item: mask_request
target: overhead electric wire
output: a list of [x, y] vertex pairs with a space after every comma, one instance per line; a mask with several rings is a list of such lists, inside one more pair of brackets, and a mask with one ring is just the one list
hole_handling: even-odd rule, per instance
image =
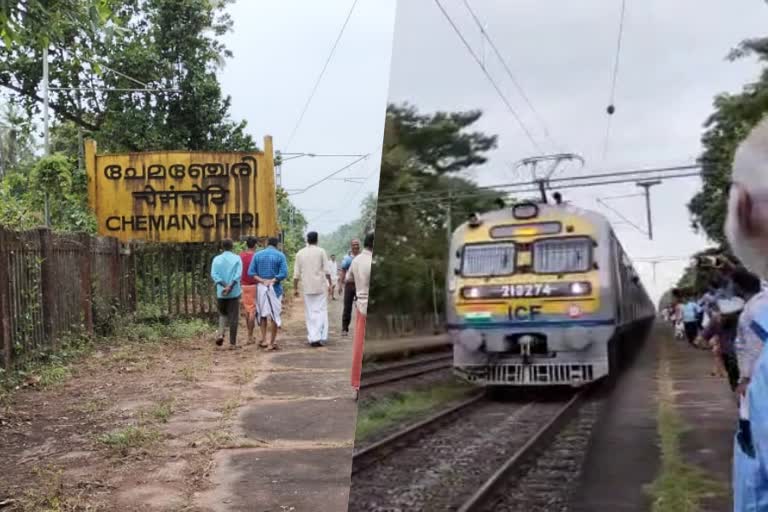
[[327, 68], [334, 54], [353, 12], [358, 0], [354, 0], [347, 14], [347, 16], [340, 30], [331, 50], [308, 98], [294, 127], [288, 139], [287, 147], [289, 147], [302, 121], [317, 90]]
[[[612, 74], [612, 80], [609, 97], [609, 106], [613, 106], [615, 101], [615, 95], [618, 75], [621, 51], [624, 23], [626, 8], [626, 0], [622, 0], [616, 49]], [[603, 159], [607, 157], [608, 146], [610, 135], [612, 113], [609, 113], [606, 130], [605, 138], [603, 148]]]
[[543, 118], [536, 109], [515, 77], [506, 61], [501, 54], [490, 35], [488, 33], [483, 24], [472, 8], [467, 0], [463, 0], [464, 5], [469, 12], [474, 21], [479, 28], [483, 36], [490, 46], [496, 56], [501, 63], [506, 73], [512, 82], [518, 93], [536, 117], [543, 130], [545, 135], [552, 145], [559, 151], [560, 147], [553, 139]]
[[506, 106], [509, 111], [520, 126], [528, 139], [537, 151], [542, 152], [541, 148], [532, 135], [522, 120], [491, 75], [488, 72], [485, 66], [470, 45], [439, 0], [434, 0], [444, 16], [463, 43], [469, 53], [480, 67], [484, 74]]
[[[618, 171], [594, 174], [585, 174], [569, 177], [554, 178], [547, 180], [547, 183], [558, 183], [568, 181], [574, 181], [589, 180], [622, 176], [646, 175], [651, 174], [684, 171], [702, 168], [699, 164], [688, 164], [684, 165], [622, 171]], [[379, 195], [379, 201], [386, 201], [390, 199], [408, 199], [412, 197], [422, 199], [437, 196], [447, 196], [450, 194], [447, 190], [442, 192], [416, 192], [404, 194]], [[484, 195], [489, 192], [493, 192], [500, 188], [524, 187], [529, 186], [538, 185], [538, 181], [530, 181], [526, 182], [515, 182], [477, 187], [478, 195]]]
[[337, 170], [333, 172], [321, 179], [309, 185], [302, 189], [297, 190], [296, 192], [290, 193], [287, 195], [297, 195], [303, 193], [312, 188], [328, 180], [334, 176], [338, 174], [351, 167], [357, 163], [367, 158], [370, 155], [364, 155], [359, 158]]
[[628, 224], [644, 235], [648, 235], [648, 233], [639, 226], [630, 220], [620, 212], [614, 208], [604, 201], [597, 197], [596, 202], [611, 211], [626, 223]]
[[[436, 197], [409, 198], [404, 200], [395, 200], [379, 201], [378, 208], [388, 207], [405, 204], [429, 202], [440, 202], [446, 200], [454, 200], [479, 197], [486, 195], [493, 191], [502, 192], [499, 188], [519, 187], [522, 184], [500, 184], [485, 189], [481, 192], [475, 192], [464, 194], [458, 194], [454, 193], [450, 196]], [[583, 188], [616, 184], [629, 183], [637, 182], [637, 179], [633, 177], [627, 177], [614, 180], [563, 184], [550, 187], [551, 190], [558, 190], [576, 188]], [[693, 177], [700, 176], [700, 172], [688, 173], [660, 176], [655, 177], [662, 180]], [[537, 193], [540, 189], [537, 187], [531, 187], [526, 189], [506, 191], [505, 193], [515, 193], [519, 194], [528, 193]]]

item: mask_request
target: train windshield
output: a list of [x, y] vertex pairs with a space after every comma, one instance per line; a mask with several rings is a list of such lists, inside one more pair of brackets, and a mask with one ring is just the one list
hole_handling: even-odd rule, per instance
[[512, 243], [502, 243], [498, 244], [471, 244], [464, 247], [462, 259], [462, 275], [466, 277], [480, 277], [508, 275], [514, 273], [515, 267], [515, 245]]
[[589, 270], [591, 265], [591, 251], [592, 243], [591, 239], [584, 237], [574, 238], [536, 241], [533, 245], [533, 270], [537, 273], [562, 273], [585, 272]]

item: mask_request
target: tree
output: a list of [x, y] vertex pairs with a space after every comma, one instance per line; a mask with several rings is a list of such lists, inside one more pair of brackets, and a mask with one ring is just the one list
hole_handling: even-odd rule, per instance
[[32, 125], [26, 121], [25, 117], [15, 103], [7, 102], [0, 113], [0, 130], [0, 179], [9, 172], [20, 170], [30, 165], [34, 158], [35, 141], [32, 132]]
[[[48, 46], [51, 84], [57, 88], [51, 91], [50, 107], [60, 120], [72, 121], [93, 137], [105, 151], [172, 149], [208, 150], [252, 150], [256, 147], [252, 137], [245, 133], [245, 122], [233, 122], [229, 117], [230, 99], [223, 96], [216, 76], [225, 58], [232, 54], [217, 40], [231, 28], [231, 20], [224, 10], [230, 0], [101, 0], [98, 4], [99, 20], [109, 19], [101, 24], [90, 23], [92, 10], [87, 1], [59, 0], [43, 15], [24, 18], [24, 30], [10, 43], [0, 48], [0, 85], [16, 93], [30, 114], [39, 113], [42, 100], [36, 91], [42, 76], [42, 48]], [[77, 9], [69, 16], [57, 10], [72, 2]], [[154, 92], [129, 90], [142, 88], [144, 83]], [[41, 39], [37, 33], [49, 34]]]
[[329, 255], [333, 254], [337, 255], [337, 260], [340, 260], [342, 255], [346, 254], [350, 249], [350, 241], [356, 238], [362, 242], [367, 234], [374, 231], [376, 215], [376, 195], [370, 194], [362, 201], [362, 213], [359, 217], [339, 227], [332, 233], [320, 237], [320, 243], [326, 250]]
[[[714, 101], [714, 113], [704, 122], [706, 130], [701, 139], [704, 150], [699, 159], [702, 169], [703, 188], [693, 197], [688, 206], [691, 215], [694, 229], [701, 229], [710, 240], [723, 245], [727, 243], [723, 229], [727, 210], [727, 191], [730, 180], [732, 160], [736, 149], [752, 129], [768, 112], [768, 67], [765, 67], [756, 82], [746, 85], [740, 94], [719, 94]], [[768, 37], [747, 40], [729, 54], [731, 60], [755, 55], [760, 62], [768, 63]]]
[[[461, 171], [486, 161], [485, 153], [496, 145], [496, 137], [467, 130], [482, 116], [480, 111], [448, 113], [438, 112], [431, 115], [421, 115], [411, 106], [390, 105], [387, 110], [376, 223], [375, 269], [372, 277], [371, 306], [376, 313], [427, 313], [433, 310], [433, 286], [437, 287], [438, 307], [442, 307], [445, 272], [448, 254], [448, 218], [453, 227], [463, 222], [469, 212], [493, 209], [500, 195], [493, 191], [482, 191], [473, 183], [456, 175]], [[449, 191], [454, 192], [457, 198], [450, 202], [442, 200], [423, 201], [425, 193], [436, 194]]]

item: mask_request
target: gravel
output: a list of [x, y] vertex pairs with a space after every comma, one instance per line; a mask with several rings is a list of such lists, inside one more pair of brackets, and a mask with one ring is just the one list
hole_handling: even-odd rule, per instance
[[349, 506], [349, 512], [373, 512], [440, 511], [455, 510], [467, 499], [516, 451], [562, 407], [562, 402], [542, 403], [516, 403], [487, 401], [469, 409], [465, 415], [425, 437], [398, 451], [379, 463], [353, 475]]
[[523, 470], [522, 476], [510, 482], [503, 492], [487, 511], [510, 512], [568, 512], [570, 497], [575, 488], [588, 447], [590, 436], [599, 414], [600, 402], [592, 401], [582, 405], [575, 417], [563, 431], [558, 434], [551, 445], [533, 462]]

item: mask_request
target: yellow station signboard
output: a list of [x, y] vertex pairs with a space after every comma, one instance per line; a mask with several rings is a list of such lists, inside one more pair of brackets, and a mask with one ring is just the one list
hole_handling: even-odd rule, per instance
[[89, 183], [89, 203], [97, 217], [99, 234], [118, 238], [123, 241], [138, 240], [161, 242], [207, 242], [230, 238], [235, 240], [251, 235], [259, 237], [276, 236], [278, 231], [273, 149], [271, 136], [264, 137], [264, 151], [251, 153], [185, 152], [176, 151], [96, 155], [96, 141], [86, 141], [85, 152]]

